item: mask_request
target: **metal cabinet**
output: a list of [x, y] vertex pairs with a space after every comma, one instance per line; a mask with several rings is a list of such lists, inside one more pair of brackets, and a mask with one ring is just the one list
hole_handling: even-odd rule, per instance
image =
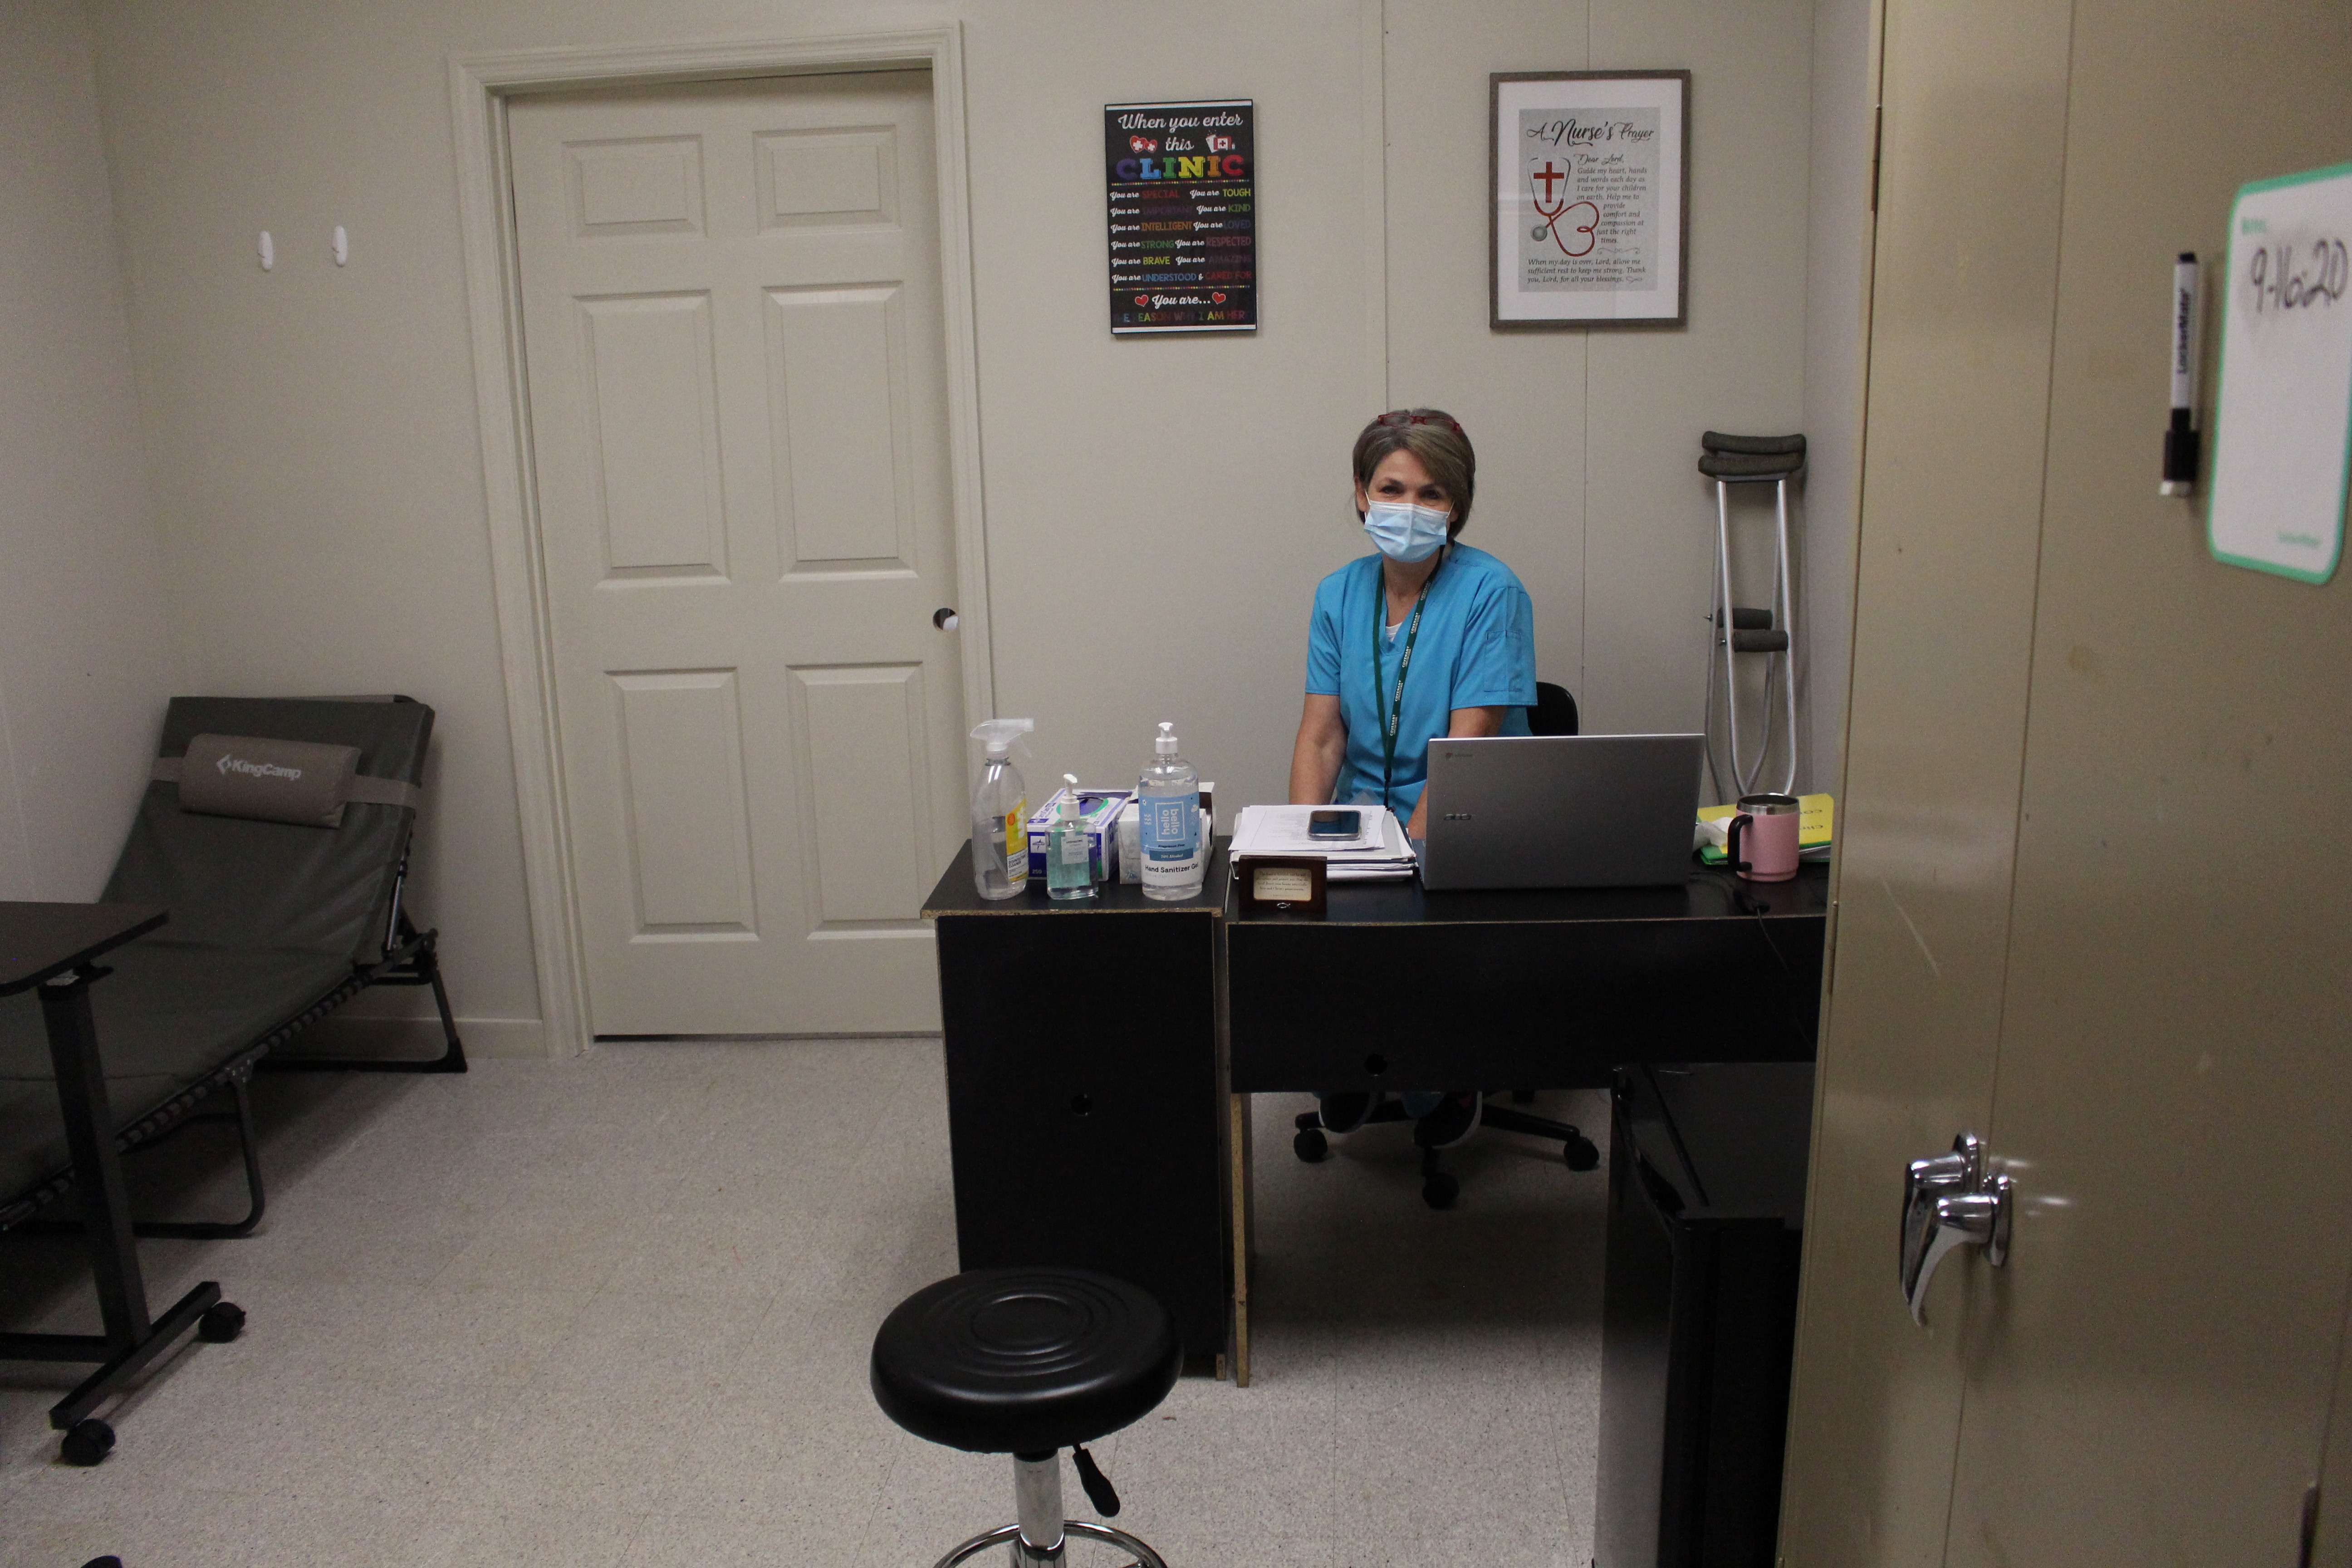
[[1595, 1560], [1597, 1568], [1772, 1568], [1778, 1517], [1798, 1286], [1813, 1075], [1810, 1063], [1741, 1064], [1623, 1068], [1614, 1076]]

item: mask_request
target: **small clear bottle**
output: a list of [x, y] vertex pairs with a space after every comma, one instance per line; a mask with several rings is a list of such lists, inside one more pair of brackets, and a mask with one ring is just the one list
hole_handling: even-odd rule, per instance
[[1077, 781], [1073, 774], [1064, 774], [1066, 788], [1060, 798], [1057, 816], [1048, 827], [1045, 856], [1049, 898], [1058, 901], [1093, 900], [1097, 895], [1087, 829], [1080, 809]]
[[1198, 771], [1180, 756], [1171, 722], [1160, 722], [1154, 742], [1154, 759], [1140, 773], [1139, 790], [1139, 837], [1144, 895], [1157, 901], [1177, 901], [1198, 897], [1203, 885], [1207, 860], [1200, 820]]
[[972, 731], [973, 737], [986, 742], [986, 764], [972, 803], [971, 863], [976, 890], [982, 899], [993, 900], [1011, 899], [1026, 890], [1029, 864], [1025, 783], [1010, 760], [1010, 750], [1018, 736], [1034, 730], [1029, 719], [985, 721]]

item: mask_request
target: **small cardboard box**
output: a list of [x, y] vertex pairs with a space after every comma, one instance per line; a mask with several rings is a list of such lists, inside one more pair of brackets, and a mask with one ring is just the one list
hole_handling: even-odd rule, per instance
[[[1117, 824], [1120, 812], [1135, 797], [1132, 790], [1082, 789], [1077, 792], [1081, 817], [1087, 826], [1092, 877], [1097, 883], [1118, 880], [1119, 865]], [[1060, 804], [1069, 790], [1059, 790], [1028, 818], [1029, 876], [1041, 887], [1045, 886], [1047, 831], [1058, 814]]]

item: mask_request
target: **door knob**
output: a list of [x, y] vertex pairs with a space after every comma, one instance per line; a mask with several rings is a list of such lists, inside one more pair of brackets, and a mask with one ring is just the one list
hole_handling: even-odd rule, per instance
[[943, 631], [952, 632], [957, 629], [960, 624], [960, 616], [952, 607], [941, 607], [935, 611], [933, 620], [935, 626]]
[[1911, 1162], [1906, 1172], [1900, 1238], [1899, 1283], [1915, 1321], [1925, 1327], [1924, 1300], [1938, 1264], [1950, 1253], [1964, 1247], [1979, 1247], [1990, 1266], [2005, 1265], [2011, 1237], [2013, 1182], [2009, 1176], [1990, 1172], [1983, 1140], [1966, 1131], [1956, 1138], [1952, 1152]]

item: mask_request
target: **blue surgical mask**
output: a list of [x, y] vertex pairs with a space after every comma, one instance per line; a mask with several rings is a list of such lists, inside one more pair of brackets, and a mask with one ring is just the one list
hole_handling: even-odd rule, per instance
[[1408, 564], [1428, 558], [1447, 542], [1450, 512], [1412, 504], [1382, 501], [1369, 505], [1362, 524], [1381, 553], [1390, 559]]

